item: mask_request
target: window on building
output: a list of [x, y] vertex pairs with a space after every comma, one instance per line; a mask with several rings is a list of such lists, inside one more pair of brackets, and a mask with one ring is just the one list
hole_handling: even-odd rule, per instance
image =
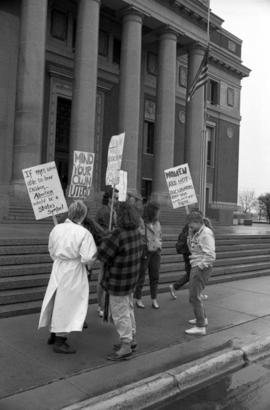
[[234, 105], [234, 89], [229, 87], [227, 89], [227, 105], [231, 107], [235, 106]]
[[114, 38], [113, 45], [113, 63], [120, 65], [121, 53], [121, 41], [118, 39]]
[[73, 20], [72, 33], [72, 48], [74, 52], [76, 45], [76, 36], [77, 24], [77, 20], [75, 19]]
[[109, 46], [109, 34], [102, 30], [99, 33], [99, 39], [98, 54], [102, 56], [106, 57], [108, 56]]
[[154, 154], [154, 147], [155, 127], [155, 123], [150, 121], [145, 120], [144, 123], [144, 152], [148, 154]]
[[50, 30], [51, 36], [57, 39], [62, 41], [66, 41], [67, 37], [68, 21], [68, 15], [65, 13], [61, 11], [53, 9], [51, 13], [51, 19]]
[[213, 167], [214, 165], [214, 133], [215, 129], [212, 127], [207, 127], [206, 130], [206, 141], [207, 147], [206, 145], [207, 155], [207, 166], [209, 166]]
[[213, 105], [218, 105], [219, 103], [219, 83], [213, 80], [209, 80], [208, 82], [207, 93], [207, 100]]
[[63, 188], [65, 190], [67, 186], [68, 182], [68, 172], [69, 150], [70, 131], [71, 109], [71, 105], [72, 103], [70, 99], [61, 97], [58, 97], [57, 100], [56, 125], [55, 138], [55, 160], [59, 175], [60, 180]]
[[141, 188], [141, 194], [143, 198], [143, 201], [146, 202], [151, 198], [152, 190], [152, 180], [150, 179], [142, 179]]

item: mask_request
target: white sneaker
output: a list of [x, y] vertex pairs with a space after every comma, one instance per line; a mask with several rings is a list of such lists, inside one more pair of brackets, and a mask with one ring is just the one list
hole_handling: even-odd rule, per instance
[[199, 327], [195, 326], [187, 330], [185, 330], [185, 333], [189, 335], [206, 335], [206, 328], [204, 327]]
[[169, 286], [169, 290], [171, 295], [174, 300], [177, 298], [176, 293], [175, 295], [175, 290], [173, 284], [170, 284]]
[[99, 305], [97, 309], [99, 317], [102, 318], [103, 318], [104, 314], [104, 312], [100, 306]]
[[204, 294], [202, 294], [200, 296], [202, 301], [203, 300], [207, 300], [208, 299], [208, 295]]
[[[196, 325], [197, 322], [196, 319], [192, 319], [188, 321], [189, 324]], [[208, 320], [209, 319], [205, 318], [205, 323], [204, 321], [205, 326], [208, 326]]]

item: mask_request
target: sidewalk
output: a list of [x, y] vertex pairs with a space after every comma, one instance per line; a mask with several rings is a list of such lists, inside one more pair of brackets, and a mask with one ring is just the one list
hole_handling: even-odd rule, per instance
[[186, 336], [184, 331], [187, 327], [187, 321], [193, 316], [188, 301], [188, 290], [179, 291], [177, 301], [171, 300], [169, 294], [161, 294], [159, 299], [161, 308], [157, 311], [152, 309], [149, 298], [145, 298], [146, 310], [136, 309], [138, 350], [132, 361], [118, 363], [106, 361], [106, 354], [110, 352], [113, 344], [118, 341], [113, 326], [105, 324], [99, 319], [93, 305], [89, 306], [88, 319], [89, 328], [80, 333], [71, 335], [70, 342], [78, 349], [75, 355], [56, 355], [46, 343], [48, 332], [45, 328], [37, 332], [38, 315], [30, 315], [0, 320], [0, 359], [1, 363], [0, 390], [0, 410], [56, 410], [72, 404], [117, 388], [209, 354], [227, 346], [232, 342], [236, 345], [249, 343], [270, 335], [270, 276], [209, 286], [206, 292], [209, 296], [206, 306], [209, 321], [208, 334], [203, 337]]

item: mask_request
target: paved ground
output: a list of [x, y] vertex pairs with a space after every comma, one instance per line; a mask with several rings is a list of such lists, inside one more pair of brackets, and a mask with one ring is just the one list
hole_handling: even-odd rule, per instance
[[184, 331], [187, 327], [187, 320], [192, 317], [187, 290], [179, 291], [177, 301], [171, 300], [168, 294], [160, 295], [160, 310], [156, 311], [151, 308], [149, 297], [145, 298], [146, 310], [136, 309], [138, 340], [139, 348], [135, 357], [130, 361], [119, 363], [108, 362], [105, 357], [111, 350], [112, 344], [118, 340], [113, 327], [102, 322], [98, 317], [94, 305], [89, 306], [88, 320], [89, 328], [82, 333], [73, 334], [69, 341], [78, 349], [76, 355], [56, 355], [46, 343], [48, 333], [45, 328], [37, 332], [38, 315], [30, 315], [0, 320], [0, 361], [1, 365], [0, 382], [0, 410], [55, 410], [76, 402], [148, 376], [205, 355], [231, 341], [247, 344], [262, 336], [270, 335], [270, 276], [209, 286], [207, 290], [210, 299], [206, 302], [209, 321], [208, 335], [203, 337], [185, 336]]

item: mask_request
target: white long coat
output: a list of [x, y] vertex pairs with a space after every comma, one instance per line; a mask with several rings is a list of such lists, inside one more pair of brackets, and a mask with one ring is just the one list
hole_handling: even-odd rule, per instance
[[42, 305], [39, 323], [39, 327], [50, 326], [50, 331], [56, 333], [67, 333], [73, 331], [81, 331], [87, 314], [89, 293], [89, 287], [85, 263], [90, 263], [94, 261], [97, 250], [93, 237], [85, 228], [67, 219], [65, 222], [55, 226], [51, 232], [49, 238], [49, 252], [51, 257], [54, 261], [50, 278]]

